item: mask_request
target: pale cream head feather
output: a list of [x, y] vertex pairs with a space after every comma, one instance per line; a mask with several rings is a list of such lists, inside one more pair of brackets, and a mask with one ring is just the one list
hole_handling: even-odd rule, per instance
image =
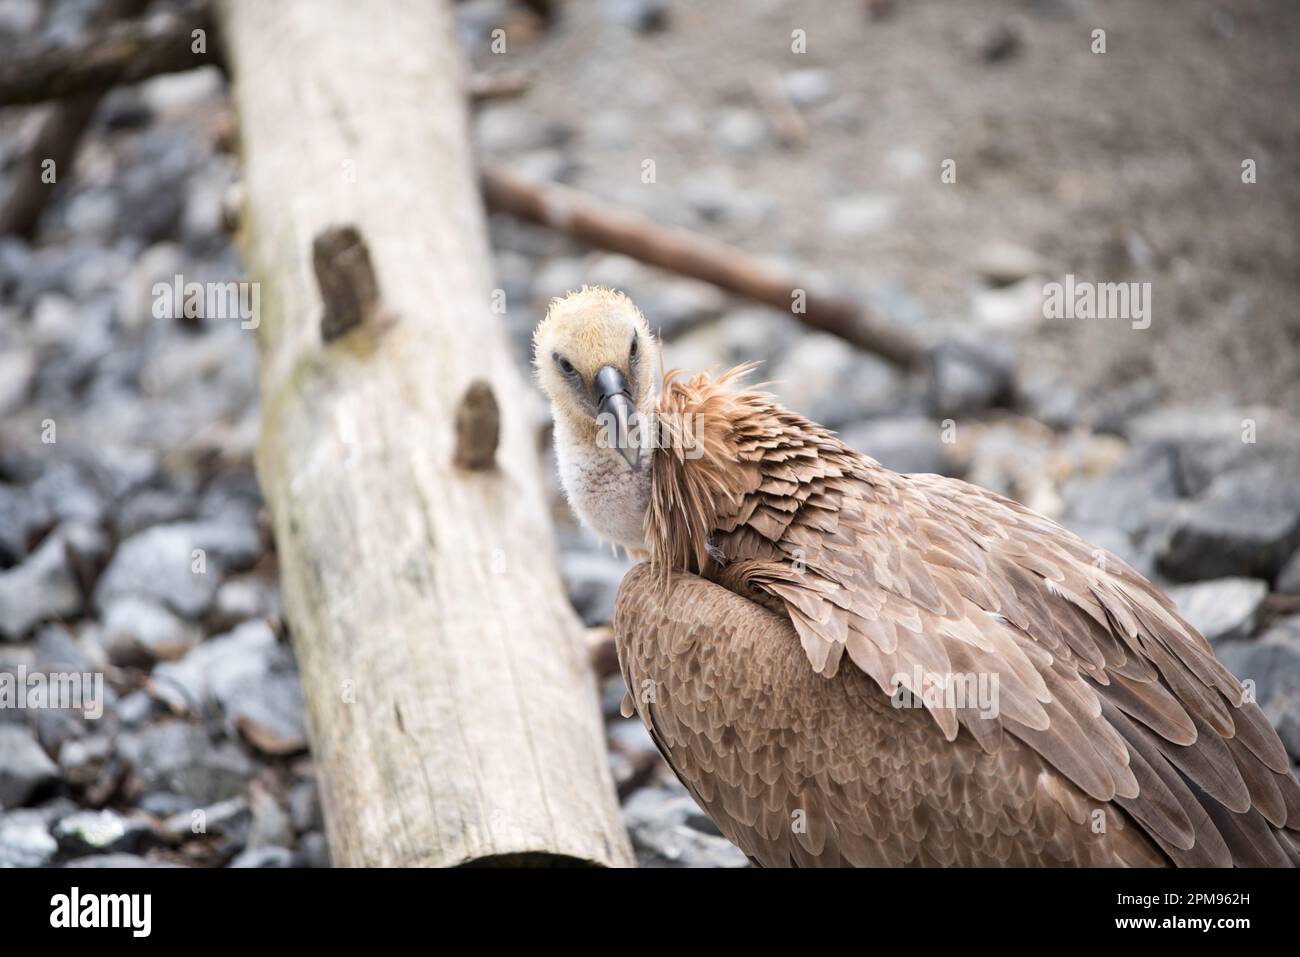
[[594, 378], [601, 369], [609, 366], [624, 374], [639, 414], [651, 411], [657, 375], [654, 341], [644, 317], [628, 297], [621, 292], [597, 286], [584, 286], [581, 290], [553, 300], [534, 334], [534, 361], [539, 383], [550, 399], [556, 416], [563, 416], [576, 434], [595, 443], [598, 426], [592, 392]]

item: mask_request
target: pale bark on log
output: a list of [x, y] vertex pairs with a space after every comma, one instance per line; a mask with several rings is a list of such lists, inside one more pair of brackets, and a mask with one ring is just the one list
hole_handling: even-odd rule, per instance
[[[229, 0], [218, 7], [242, 134], [246, 204], [241, 226], [252, 279], [262, 281], [260, 337], [263, 432], [257, 465], [274, 521], [287, 616], [299, 659], [332, 856], [340, 865], [440, 865], [497, 863], [632, 863], [607, 764], [594, 685], [582, 633], [559, 580], [531, 430], [522, 409], [525, 387], [491, 308], [487, 239], [467, 138], [467, 108], [450, 16], [443, 3], [360, 4], [347, 0]], [[385, 322], [362, 321], [327, 344], [321, 340], [322, 300], [313, 267], [313, 243], [327, 228], [352, 225], [368, 248]], [[501, 401], [496, 465], [480, 472], [453, 467], [457, 402], [474, 379], [484, 379]]]

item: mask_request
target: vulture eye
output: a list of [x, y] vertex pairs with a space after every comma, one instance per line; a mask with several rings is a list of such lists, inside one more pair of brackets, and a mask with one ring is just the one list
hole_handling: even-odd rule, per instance
[[576, 369], [567, 359], [554, 353], [554, 358], [562, 372], [566, 375], [571, 376], [576, 373]]
[[635, 335], [631, 343], [630, 352], [630, 359], [635, 360], [638, 354], [638, 339]]

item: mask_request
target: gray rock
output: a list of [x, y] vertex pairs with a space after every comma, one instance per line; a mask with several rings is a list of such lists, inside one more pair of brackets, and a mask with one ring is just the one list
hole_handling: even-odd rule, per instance
[[295, 866], [295, 854], [287, 848], [276, 846], [263, 846], [248, 849], [239, 854], [228, 866], [232, 868], [290, 868]]
[[741, 851], [721, 836], [682, 787], [675, 782], [672, 786], [643, 788], [635, 792], [623, 807], [623, 817], [630, 836], [639, 866], [683, 868], [696, 867], [716, 867], [741, 868], [749, 866], [748, 858]]
[[228, 156], [217, 155], [190, 179], [187, 187], [181, 225], [183, 237], [192, 244], [200, 245], [221, 236], [224, 230], [223, 201], [228, 191], [237, 178], [234, 159]]
[[624, 718], [620, 716], [609, 721], [606, 727], [610, 769], [619, 793], [626, 794], [643, 783], [660, 763], [660, 755], [648, 732], [639, 718]]
[[1139, 446], [1128, 451], [1116, 467], [1104, 475], [1094, 478], [1078, 477], [1067, 480], [1061, 488], [1066, 502], [1066, 515], [1070, 525], [1099, 526], [1117, 529], [1140, 539], [1149, 534], [1162, 531], [1173, 516], [1180, 492], [1174, 459], [1167, 449], [1157, 446]]
[[111, 810], [106, 809], [98, 811], [80, 811], [63, 818], [54, 825], [53, 834], [62, 852], [71, 856], [119, 852], [131, 853], [138, 849], [152, 832], [147, 822], [139, 818], [125, 816]]
[[1011, 398], [1014, 352], [1010, 347], [993, 339], [981, 339], [965, 336], [952, 338], [936, 345], [931, 353], [931, 365], [928, 385], [931, 410], [940, 417], [948, 417], [977, 411]]
[[1123, 385], [1110, 388], [1091, 398], [1081, 416], [1097, 432], [1127, 436], [1135, 419], [1154, 404], [1160, 398], [1160, 386], [1151, 378], [1142, 378]]
[[567, 551], [561, 554], [561, 572], [572, 604], [587, 626], [611, 622], [617, 592], [628, 566], [628, 562], [615, 558], [607, 552], [581, 551]]
[[102, 522], [108, 505], [107, 492], [108, 476], [98, 474], [95, 465], [77, 461], [56, 461], [46, 468], [30, 487], [29, 492], [38, 506], [43, 505], [56, 520], [63, 522], [74, 521], [94, 525]]
[[1079, 409], [1078, 394], [1072, 385], [1049, 376], [1030, 377], [1019, 383], [1017, 400], [1030, 417], [1058, 431], [1068, 431], [1078, 422]]
[[328, 843], [325, 836], [320, 830], [307, 833], [300, 838], [298, 852], [301, 865], [310, 868], [328, 868], [332, 866]]
[[57, 780], [58, 768], [41, 747], [30, 729], [20, 724], [5, 722], [0, 724], [0, 807], [5, 809], [20, 806], [30, 799], [39, 789]]
[[37, 809], [24, 808], [0, 814], [0, 868], [41, 867], [47, 866], [58, 850], [57, 842], [50, 832], [49, 822], [45, 813]]
[[33, 647], [35, 667], [46, 672], [71, 672], [88, 673], [94, 670], [94, 664], [72, 633], [65, 625], [56, 622], [45, 625], [37, 631]]
[[1300, 550], [1298, 550], [1287, 561], [1278, 574], [1276, 585], [1276, 591], [1286, 594], [1300, 594]]
[[39, 26], [43, 14], [42, 5], [36, 0], [15, 0], [0, 7], [0, 37], [7, 41], [15, 39], [24, 38]]
[[115, 534], [119, 540], [124, 540], [152, 526], [180, 521], [193, 515], [196, 505], [191, 495], [178, 490], [152, 487], [137, 489], [114, 509], [113, 524]]
[[667, 279], [657, 278], [644, 286], [644, 291], [629, 292], [642, 310], [650, 327], [661, 340], [671, 340], [686, 330], [716, 319], [722, 315], [726, 306], [726, 296], [716, 287], [693, 279]]
[[626, 688], [621, 675], [612, 675], [600, 684], [600, 692], [601, 712], [606, 721], [613, 721], [622, 720], [621, 707]]
[[188, 797], [168, 791], [152, 791], [142, 795], [136, 802], [136, 808], [155, 817], [169, 819], [176, 815], [185, 814], [190, 814], [194, 811], [196, 802]]
[[279, 589], [274, 583], [258, 575], [247, 575], [229, 579], [222, 584], [216, 595], [210, 626], [218, 630], [228, 630], [250, 619], [265, 619], [274, 623], [279, 621], [281, 613]]
[[310, 831], [318, 830], [323, 827], [323, 818], [319, 800], [318, 786], [313, 778], [296, 783], [290, 792], [289, 799], [290, 816], [294, 829], [300, 834]]
[[246, 566], [255, 560], [260, 550], [260, 537], [255, 526], [225, 524], [213, 522], [157, 524], [122, 542], [99, 581], [95, 593], [95, 606], [102, 614], [116, 597], [131, 595], [150, 598], [165, 604], [184, 619], [199, 619], [210, 610], [224, 570]]
[[624, 25], [642, 33], [651, 33], [666, 30], [670, 23], [669, 6], [666, 0], [604, 0], [603, 7], [606, 15], [611, 21]]
[[1266, 407], [1228, 407], [1217, 405], [1178, 405], [1157, 407], [1140, 415], [1129, 424], [1127, 433], [1135, 443], [1156, 445], [1169, 449], [1175, 460], [1183, 495], [1198, 497], [1216, 478], [1229, 472], [1274, 470], [1300, 483], [1300, 448], [1294, 438], [1300, 431], [1300, 421], [1284, 411]]
[[75, 520], [65, 522], [59, 526], [58, 533], [66, 542], [69, 561], [83, 595], [92, 594], [95, 582], [112, 552], [112, 543], [107, 533], [101, 525]]
[[1232, 472], [1218, 477], [1199, 499], [1180, 508], [1174, 517], [1159, 556], [1160, 569], [1171, 578], [1180, 581], [1239, 576], [1273, 579], [1300, 544], [1300, 484], [1293, 478], [1266, 471]]
[[255, 547], [250, 551], [244, 550], [254, 543], [248, 540], [250, 533], [256, 534], [260, 512], [264, 504], [260, 487], [254, 474], [245, 470], [226, 472], [211, 481], [204, 490], [200, 499], [198, 511], [200, 518], [208, 522], [231, 526], [239, 533], [229, 540], [226, 547], [234, 549], [223, 553], [231, 564], [240, 565], [256, 559], [258, 552]]
[[785, 94], [795, 106], [811, 106], [830, 98], [834, 91], [833, 81], [830, 73], [826, 70], [813, 68], [791, 71], [783, 76], [782, 81]]
[[1268, 592], [1268, 583], [1257, 579], [1243, 578], [1224, 578], [1173, 587], [1168, 590], [1169, 597], [1175, 602], [1181, 615], [1208, 640], [1214, 643], [1247, 638], [1253, 632], [1260, 608]]
[[136, 257], [119, 287], [116, 300], [117, 316], [122, 327], [129, 332], [138, 332], [156, 321], [153, 313], [155, 297], [154, 288], [157, 283], [172, 284], [176, 275], [185, 275], [186, 263], [181, 247], [175, 243], [163, 242], [149, 247]]
[[127, 728], [139, 727], [147, 722], [159, 712], [159, 703], [145, 691], [136, 691], [128, 694], [119, 699], [115, 707], [115, 713], [120, 723]]
[[7, 346], [0, 353], [0, 416], [6, 416], [22, 407], [27, 401], [37, 369], [36, 351], [30, 347], [16, 345], [11, 347]]
[[971, 309], [974, 318], [979, 325], [986, 328], [1013, 334], [1026, 334], [1043, 321], [1043, 304], [1042, 285], [1039, 279], [1030, 277], [1006, 285], [977, 289], [972, 296]]
[[253, 821], [253, 814], [248, 802], [242, 797], [236, 797], [200, 808], [190, 808], [177, 811], [166, 818], [161, 827], [162, 834], [173, 840], [182, 841], [198, 835], [218, 835], [228, 842], [228, 852], [236, 852], [245, 848]]
[[278, 639], [266, 621], [252, 620], [227, 633], [204, 642], [182, 660], [157, 666], [154, 672], [155, 684], [160, 694], [170, 695], [176, 705], [199, 711], [215, 708], [224, 718], [231, 732], [241, 734], [261, 751], [271, 754], [289, 754], [306, 748], [302, 692], [292, 651]]
[[682, 187], [684, 197], [697, 217], [707, 223], [725, 222], [740, 227], [757, 227], [772, 219], [776, 211], [776, 202], [767, 194], [743, 188], [735, 182], [731, 169], [703, 170]]
[[[1006, 241], [994, 241], [982, 245], [974, 259], [975, 269], [985, 281], [995, 286], [1006, 286], [1034, 276], [1044, 271], [1045, 265], [1040, 255], [1030, 248]], [[1040, 305], [1042, 296], [1040, 287], [1039, 297]]]
[[486, 105], [484, 109], [476, 111], [474, 132], [478, 147], [485, 155], [499, 156], [524, 152], [557, 145], [557, 137], [536, 112], [515, 103], [498, 102]]
[[904, 382], [902, 376], [880, 358], [858, 352], [838, 337], [814, 332], [799, 339], [788, 352], [775, 363], [771, 373], [772, 389], [786, 406], [829, 428], [836, 429], [848, 423], [897, 411], [904, 401]]
[[66, 538], [56, 532], [47, 537], [38, 549], [19, 565], [0, 573], [0, 635], [9, 639], [19, 639], [37, 625], [50, 619], [73, 617], [82, 611], [83, 597], [69, 552]]
[[884, 466], [894, 471], [906, 473], [933, 473], [954, 476], [959, 474], [959, 470], [950, 453], [951, 446], [944, 443], [939, 425], [933, 421], [919, 416], [868, 421], [847, 427], [841, 433], [842, 440], [849, 446], [878, 461]]
[[713, 128], [715, 137], [720, 145], [736, 153], [747, 154], [765, 145], [769, 139], [769, 129], [762, 116], [753, 110], [742, 108], [730, 108], [722, 111]]
[[121, 205], [116, 195], [110, 189], [81, 189], [68, 197], [63, 214], [64, 222], [68, 230], [83, 237], [89, 237], [102, 242], [108, 240], [117, 232]]
[[890, 194], [878, 193], [867, 193], [837, 199], [831, 207], [827, 217], [827, 227], [833, 235], [847, 239], [856, 239], [880, 233], [892, 225], [896, 218], [897, 199]]
[[250, 803], [252, 814], [252, 822], [247, 841], [249, 847], [273, 846], [290, 847], [294, 844], [294, 832], [289, 815], [270, 791], [256, 783], [250, 789]]
[[102, 735], [90, 735], [65, 742], [59, 751], [58, 762], [63, 777], [70, 785], [83, 786], [94, 783], [98, 779], [113, 755], [112, 743], [109, 736]]
[[1217, 649], [1218, 657], [1246, 686], [1278, 732], [1293, 762], [1300, 762], [1300, 616], [1292, 616], [1277, 623], [1256, 640], [1227, 642]]
[[6, 483], [0, 483], [0, 568], [16, 565], [27, 555], [29, 543], [36, 534], [53, 523], [53, 517], [41, 503], [34, 502], [27, 489]]
[[568, 182], [578, 167], [568, 152], [560, 149], [546, 149], [532, 150], [507, 161], [504, 165], [513, 173], [525, 179], [538, 182]]
[[158, 661], [171, 661], [181, 658], [196, 645], [200, 637], [199, 629], [183, 620], [153, 599], [127, 593], [111, 599], [103, 611], [102, 643], [109, 658], [116, 664], [151, 664]]
[[[693, 329], [676, 339], [664, 353], [667, 368], [680, 368], [692, 374], [710, 369], [720, 372], [744, 361], [774, 362], [799, 340], [802, 333], [792, 316], [768, 311], [747, 309], [730, 313], [721, 319]], [[752, 378], [756, 382], [767, 374], [761, 366]]]
[[237, 746], [226, 740], [214, 742], [197, 726], [180, 722], [170, 722], [123, 733], [118, 740], [118, 751], [132, 766], [144, 789], [148, 791], [167, 791], [184, 796], [201, 804], [213, 803], [238, 795], [255, 772], [254, 766]]

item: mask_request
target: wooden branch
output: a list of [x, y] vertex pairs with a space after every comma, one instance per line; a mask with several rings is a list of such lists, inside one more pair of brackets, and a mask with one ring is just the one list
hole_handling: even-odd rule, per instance
[[[51, 43], [32, 52], [0, 61], [0, 106], [29, 105], [91, 93], [103, 93], [117, 86], [212, 64], [224, 66], [219, 46], [212, 34], [211, 3], [202, 0], [182, 9], [160, 13], [142, 20], [117, 22], [100, 29], [92, 29], [72, 43]], [[516, 69], [469, 75], [465, 89], [472, 103], [519, 96], [530, 90], [533, 80], [530, 72]], [[193, 51], [193, 30], [208, 30], [207, 43], [201, 51]], [[135, 10], [144, 9], [145, 3], [138, 3]]]
[[736, 294], [789, 312], [807, 325], [838, 336], [859, 347], [907, 368], [921, 368], [927, 359], [923, 346], [903, 331], [882, 322], [850, 299], [814, 290], [795, 277], [783, 275], [730, 246], [686, 230], [661, 226], [644, 216], [611, 206], [565, 186], [532, 182], [491, 165], [481, 170], [481, 185], [488, 208], [552, 228], [582, 242], [631, 257], [651, 265], [711, 283]]
[[[606, 755], [595, 685], [581, 628], [561, 584], [522, 381], [492, 301], [486, 230], [467, 137], [467, 103], [446, 2], [386, 4], [382, 16], [355, 0], [222, 0], [217, 9], [232, 74], [244, 163], [246, 264], [264, 290], [259, 329], [262, 430], [256, 465], [274, 525], [288, 627], [300, 666], [332, 857], [341, 866], [401, 866], [509, 863], [631, 864]], [[383, 309], [401, 318], [378, 333], [365, 321], [332, 342], [322, 343], [314, 238], [341, 222], [364, 238]], [[500, 413], [496, 468], [471, 472], [454, 467], [456, 410], [471, 381], [492, 382]]]
[[523, 70], [510, 70], [498, 72], [470, 74], [466, 83], [466, 92], [471, 101], [476, 103], [499, 99], [516, 97], [528, 92], [532, 85], [532, 74]]
[[218, 62], [214, 37], [206, 37], [201, 52], [193, 52], [192, 30], [201, 29], [211, 32], [206, 3], [175, 13], [163, 13], [140, 20], [115, 23], [101, 30], [91, 30], [74, 42], [46, 46], [26, 55], [10, 57], [0, 61], [0, 106], [32, 104], [94, 92], [102, 93], [115, 86]]
[[[18, 157], [10, 178], [10, 190], [0, 203], [0, 235], [31, 236], [35, 231], [41, 215], [61, 180], [70, 172], [78, 144], [102, 97], [102, 91], [92, 91], [73, 97], [48, 109], [37, 121], [37, 129], [26, 151]], [[91, 20], [91, 30], [98, 30], [120, 18], [134, 16], [144, 9], [149, 0], [105, 0]], [[51, 161], [59, 179], [50, 184], [43, 179], [46, 161]]]

